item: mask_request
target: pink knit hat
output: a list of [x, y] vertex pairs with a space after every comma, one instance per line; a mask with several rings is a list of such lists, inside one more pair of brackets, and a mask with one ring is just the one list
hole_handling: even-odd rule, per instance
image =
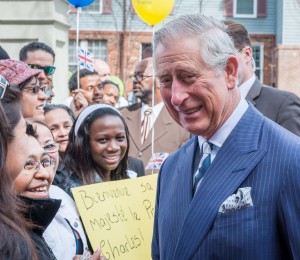
[[38, 69], [33, 69], [29, 68], [27, 64], [23, 62], [15, 60], [7, 59], [5, 60], [0, 60], [0, 74], [7, 79], [7, 81], [11, 84], [9, 85], [14, 85], [18, 86], [30, 78], [38, 74], [42, 71]]

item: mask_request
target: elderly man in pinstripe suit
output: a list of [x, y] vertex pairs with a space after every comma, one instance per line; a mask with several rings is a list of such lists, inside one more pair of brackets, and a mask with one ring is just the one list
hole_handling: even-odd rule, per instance
[[157, 31], [154, 38], [155, 68], [160, 84], [161, 95], [169, 112], [176, 121], [195, 136], [175, 153], [167, 158], [160, 171], [158, 182], [152, 250], [153, 259], [171, 260], [202, 259], [300, 259], [300, 139], [265, 117], [241, 96], [237, 87], [238, 62], [232, 41], [227, 34], [223, 24], [211, 17], [197, 14], [182, 16], [170, 22]]

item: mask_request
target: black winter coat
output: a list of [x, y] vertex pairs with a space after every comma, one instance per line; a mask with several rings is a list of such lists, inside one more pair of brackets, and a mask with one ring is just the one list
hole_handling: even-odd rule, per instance
[[25, 216], [34, 226], [29, 233], [32, 239], [35, 244], [38, 256], [40, 260], [51, 260], [56, 259], [52, 251], [45, 241], [42, 235], [44, 231], [51, 222], [59, 209], [62, 200], [50, 199], [33, 199], [23, 196], [19, 196], [23, 202], [28, 206], [27, 211]]

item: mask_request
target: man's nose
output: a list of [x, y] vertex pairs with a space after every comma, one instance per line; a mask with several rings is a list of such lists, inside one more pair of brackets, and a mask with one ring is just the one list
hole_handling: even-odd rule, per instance
[[100, 93], [104, 93], [103, 92], [102, 88], [97, 85], [93, 87], [93, 91], [94, 95], [96, 94], [97, 95], [102, 94]]
[[46, 79], [46, 75], [44, 71], [45, 70], [40, 70], [42, 71], [38, 74], [38, 78], [39, 80]]
[[176, 107], [181, 105], [182, 104], [184, 100], [188, 98], [188, 94], [186, 90], [186, 87], [181, 84], [178, 80], [174, 79], [173, 78], [172, 85], [172, 92], [171, 101], [172, 105]]

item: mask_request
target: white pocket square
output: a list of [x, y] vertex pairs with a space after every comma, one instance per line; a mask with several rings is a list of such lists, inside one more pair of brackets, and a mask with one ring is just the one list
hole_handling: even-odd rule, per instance
[[225, 213], [237, 210], [243, 208], [251, 206], [253, 206], [253, 204], [251, 196], [251, 187], [245, 187], [243, 188], [239, 188], [236, 194], [234, 194], [230, 196], [224, 201], [220, 207], [218, 212], [221, 213]]

